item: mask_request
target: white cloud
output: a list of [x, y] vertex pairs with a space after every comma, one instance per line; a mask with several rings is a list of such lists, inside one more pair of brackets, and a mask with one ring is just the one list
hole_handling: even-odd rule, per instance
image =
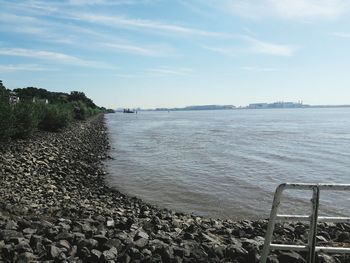
[[350, 33], [344, 32], [332, 32], [329, 34], [336, 37], [345, 38], [350, 38]]
[[103, 24], [104, 25], [124, 28], [141, 29], [151, 30], [153, 32], [162, 32], [174, 34], [189, 35], [201, 36], [206, 37], [228, 37], [228, 35], [224, 33], [208, 31], [179, 25], [166, 23], [152, 20], [138, 19], [130, 18], [123, 16], [117, 16], [119, 15], [112, 16], [97, 14], [79, 13], [73, 13], [69, 16], [74, 19], [91, 23]]
[[244, 66], [240, 67], [241, 70], [253, 72], [274, 72], [279, 70], [277, 68], [267, 67], [251, 66]]
[[93, 61], [81, 59], [77, 57], [61, 53], [56, 52], [39, 50], [35, 50], [19, 48], [0, 48], [0, 55], [9, 56], [27, 57], [30, 58], [49, 60], [55, 62], [75, 65], [90, 67], [105, 68], [111, 67], [104, 63]]
[[[294, 19], [307, 21], [311, 20], [328, 19], [333, 19], [345, 14], [350, 11], [350, 2], [347, 0], [248, 0], [219, 0], [221, 5], [225, 10], [244, 17], [254, 18], [265, 17], [275, 17], [285, 19]], [[210, 0], [212, 4], [218, 5], [217, 1]]]
[[190, 75], [193, 71], [192, 69], [186, 68], [174, 68], [165, 67], [161, 67], [157, 68], [154, 68], [145, 70], [152, 75], [161, 76], [175, 75], [180, 76], [186, 76]]
[[214, 52], [219, 53], [226, 55], [235, 56], [241, 53], [249, 53], [262, 54], [278, 56], [292, 56], [297, 49], [295, 46], [272, 43], [264, 41], [248, 36], [243, 35], [243, 36], [238, 37], [243, 40], [248, 44], [244, 48], [240, 48], [229, 46], [222, 47], [202, 46], [203, 48]]
[[243, 36], [243, 38], [247, 40], [250, 45], [247, 49], [253, 53], [264, 54], [282, 56], [292, 56], [295, 51], [296, 49], [297, 48], [291, 45], [286, 45], [271, 43], [263, 41], [247, 36]]
[[158, 0], [69, 0], [68, 3], [74, 5], [123, 5], [142, 4], [151, 3], [156, 1]]
[[125, 43], [103, 43], [102, 46], [105, 47], [109, 48], [118, 52], [126, 53], [145, 56], [156, 56], [154, 57], [160, 56], [164, 56], [173, 53], [173, 52], [170, 47], [161, 46], [147, 47], [133, 44]]
[[201, 47], [207, 50], [222, 54], [224, 55], [235, 56], [240, 52], [238, 48], [230, 47], [221, 47], [207, 46], [205, 45]]
[[56, 69], [49, 68], [35, 64], [10, 64], [8, 65], [0, 65], [0, 72], [7, 72], [24, 71], [56, 71]]

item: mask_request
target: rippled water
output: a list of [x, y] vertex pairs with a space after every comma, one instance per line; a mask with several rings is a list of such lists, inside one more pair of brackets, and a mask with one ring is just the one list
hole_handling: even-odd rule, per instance
[[[274, 191], [277, 185], [284, 182], [350, 183], [350, 108], [339, 108], [337, 109], [292, 109], [173, 112], [142, 112], [136, 115], [117, 113], [106, 116], [111, 139], [113, 160], [107, 162], [109, 175], [107, 179], [112, 186], [125, 193], [142, 198], [148, 202], [177, 210], [201, 215], [224, 218], [258, 217], [267, 216], [270, 210]], [[350, 193], [336, 193], [332, 194], [321, 192], [321, 211], [325, 214], [340, 215], [350, 214]], [[301, 213], [307, 211], [310, 196], [298, 191], [287, 191], [282, 208], [286, 213]]]

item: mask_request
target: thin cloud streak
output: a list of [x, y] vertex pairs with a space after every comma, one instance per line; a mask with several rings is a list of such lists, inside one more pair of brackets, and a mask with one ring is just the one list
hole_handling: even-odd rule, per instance
[[48, 68], [46, 67], [35, 64], [11, 64], [7, 65], [0, 65], [0, 72], [8, 72], [25, 71], [57, 71], [57, 69]]
[[288, 57], [293, 55], [297, 49], [295, 46], [289, 45], [284, 45], [272, 43], [264, 41], [248, 36], [243, 35], [243, 36], [238, 37], [246, 42], [247, 42], [247, 46], [242, 48], [232, 47], [233, 46], [220, 47], [206, 46], [202, 46], [202, 48], [218, 53], [231, 56], [235, 56], [241, 53], [246, 53], [261, 54], [277, 56], [284, 56]]
[[169, 56], [169, 54], [173, 53], [173, 50], [171, 48], [160, 46], [149, 47], [145, 47], [140, 45], [129, 44], [113, 43], [102, 43], [101, 46], [109, 48], [117, 52], [137, 55], [148, 56], [154, 57]]
[[253, 72], [274, 72], [279, 70], [276, 68], [265, 67], [253, 66], [244, 66], [240, 67], [241, 70]]
[[156, 2], [155, 0], [69, 0], [68, 3], [72, 5], [129, 5], [142, 4], [146, 4]]
[[107, 64], [95, 61], [84, 60], [77, 57], [61, 53], [56, 52], [39, 50], [35, 50], [19, 48], [0, 48], [0, 55], [7, 56], [27, 57], [30, 58], [41, 59], [53, 61], [61, 63], [68, 64], [83, 66], [89, 67], [106, 68], [111, 67], [107, 65]]
[[215, 7], [227, 12], [247, 18], [251, 18], [255, 19], [262, 18], [268, 18], [266, 17], [290, 20], [295, 20], [303, 22], [319, 20], [324, 20], [335, 19], [349, 12], [350, 10], [350, 2], [347, 0], [252, 0], [248, 1], [244, 0], [237, 0], [233, 1], [229, 0], [208, 0], [207, 2], [210, 6]]
[[186, 68], [176, 68], [176, 69], [165, 67], [159, 67], [161, 68], [157, 68], [147, 69], [146, 72], [152, 74], [152, 75], [161, 76], [175, 75], [176, 76], [190, 76], [193, 71], [192, 69]]
[[284, 45], [271, 43], [259, 40], [255, 38], [248, 36], [242, 36], [242, 38], [246, 40], [250, 45], [249, 50], [253, 53], [264, 54], [282, 56], [292, 56], [294, 53], [296, 49], [297, 48], [291, 45]]
[[103, 25], [119, 27], [124, 28], [143, 29], [150, 30], [156, 30], [156, 32], [160, 31], [170, 33], [174, 33], [184, 35], [188, 35], [208, 37], [229, 37], [229, 35], [225, 33], [208, 31], [174, 24], [170, 24], [152, 20], [138, 19], [129, 18], [124, 16], [114, 16], [100, 15], [84, 13], [78, 14], [70, 14], [70, 18], [85, 22], [103, 24]]

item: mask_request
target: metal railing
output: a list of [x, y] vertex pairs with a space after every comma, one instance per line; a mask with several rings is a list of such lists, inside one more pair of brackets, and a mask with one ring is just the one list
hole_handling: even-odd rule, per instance
[[[328, 190], [343, 191], [350, 190], [350, 184], [292, 184], [286, 183], [278, 186], [275, 193], [267, 229], [263, 251], [261, 257], [260, 263], [266, 263], [268, 255], [271, 250], [282, 250], [305, 251], [307, 252], [307, 263], [315, 263], [316, 252], [335, 253], [350, 253], [350, 248], [338, 247], [326, 247], [316, 246], [316, 242], [317, 222], [350, 223], [350, 217], [318, 217], [319, 204], [320, 190]], [[310, 221], [310, 226], [308, 236], [308, 244], [304, 245], [293, 245], [275, 244], [271, 243], [274, 229], [276, 221]], [[285, 189], [302, 190], [308, 190], [313, 192], [311, 201], [312, 205], [312, 213], [310, 216], [300, 215], [283, 215], [277, 214], [280, 205], [282, 193]]]

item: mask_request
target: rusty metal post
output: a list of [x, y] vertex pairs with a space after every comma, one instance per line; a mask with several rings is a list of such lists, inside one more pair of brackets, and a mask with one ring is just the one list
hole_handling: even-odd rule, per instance
[[312, 190], [313, 190], [313, 195], [311, 200], [312, 204], [312, 214], [310, 218], [310, 225], [308, 239], [308, 244], [309, 248], [308, 253], [308, 263], [315, 263], [316, 257], [315, 259], [316, 253], [315, 249], [316, 247], [316, 241], [317, 225], [318, 215], [319, 205], [319, 201], [320, 191], [318, 186], [314, 186]]

